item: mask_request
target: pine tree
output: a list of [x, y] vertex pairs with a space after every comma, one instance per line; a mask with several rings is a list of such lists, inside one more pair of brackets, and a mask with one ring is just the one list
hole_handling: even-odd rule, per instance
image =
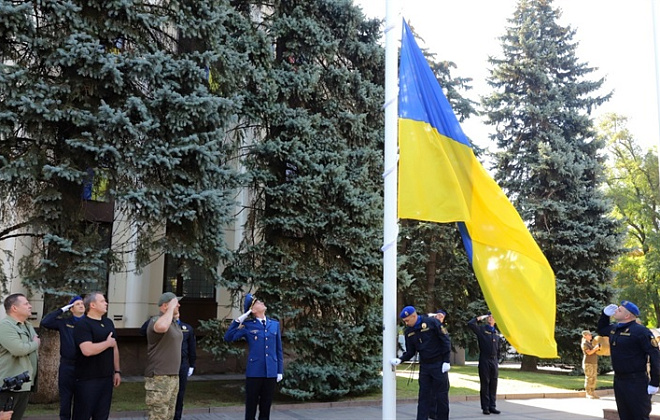
[[[577, 59], [573, 28], [558, 25], [561, 11], [553, 8], [552, 0], [520, 0], [502, 40], [504, 58], [491, 59], [492, 68], [489, 83], [495, 91], [483, 100], [490, 124], [495, 126], [494, 140], [499, 150], [495, 157], [496, 180], [509, 196], [547, 257], [556, 275], [557, 289], [557, 308], [556, 337], [560, 355], [566, 362], [578, 362], [580, 330], [595, 327], [600, 311], [611, 295], [611, 265], [619, 250], [616, 222], [609, 216], [611, 205], [600, 190], [603, 180], [602, 142], [596, 139], [590, 112], [610, 97], [596, 95], [604, 80], [591, 81], [586, 78], [595, 70]], [[536, 359], [526, 358], [523, 368], [536, 369]]]
[[[230, 164], [235, 150], [226, 133], [241, 105], [241, 91], [250, 78], [251, 70], [245, 46], [236, 33], [246, 21], [223, 1], [197, 2], [190, 0], [160, 4], [121, 0], [101, 2], [72, 0], [68, 2], [11, 2], [0, 17], [0, 215], [3, 221], [2, 239], [19, 235], [32, 239], [32, 253], [23, 259], [23, 275], [28, 286], [50, 292], [84, 290], [104, 281], [107, 271], [121, 268], [121, 253], [137, 253], [136, 270], [164, 252], [179, 260], [184, 276], [190, 267], [201, 266], [212, 277], [221, 258], [228, 254], [223, 243], [223, 225], [232, 218], [233, 192], [240, 178]], [[215, 93], [209, 90], [209, 71], [214, 77]], [[115, 229], [112, 245], [109, 240], [112, 221]], [[124, 219], [131, 227], [121, 232]]]
[[380, 386], [382, 316], [381, 311], [382, 178], [382, 156], [383, 50], [378, 44], [380, 26], [378, 21], [365, 21], [361, 12], [347, 0], [289, 0], [270, 3], [259, 25], [275, 49], [270, 63], [262, 62], [266, 70], [265, 77], [247, 101], [254, 106], [254, 114], [258, 116], [260, 138], [250, 147], [247, 165], [253, 184], [253, 200], [244, 243], [234, 262], [223, 273], [225, 285], [237, 291], [247, 283], [268, 306], [268, 312], [282, 321], [285, 354], [292, 359], [287, 365], [281, 392], [299, 399], [335, 399], [347, 395], [356, 395]]

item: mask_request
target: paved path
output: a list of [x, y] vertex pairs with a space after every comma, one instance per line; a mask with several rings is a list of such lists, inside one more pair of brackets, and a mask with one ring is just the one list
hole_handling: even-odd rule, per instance
[[[576, 420], [603, 419], [603, 409], [616, 409], [612, 390], [599, 390], [600, 399], [594, 400], [584, 398], [584, 392], [562, 391], [555, 388], [542, 388], [529, 386], [528, 390], [529, 394], [498, 394], [498, 407], [502, 414], [486, 416], [481, 413], [478, 395], [450, 398], [450, 420], [468, 419], [539, 420]], [[275, 404], [272, 409], [271, 420], [382, 420], [381, 400], [325, 403]], [[184, 409], [183, 420], [244, 420], [244, 406]], [[396, 417], [387, 420], [415, 420], [417, 403], [415, 399], [399, 400], [396, 406]], [[146, 418], [144, 412], [113, 412], [110, 417], [114, 420], [142, 420]], [[23, 420], [58, 420], [58, 416], [25, 416]], [[660, 394], [654, 397], [653, 414], [660, 415]], [[194, 375], [190, 380], [208, 380], [217, 379], [214, 375]], [[223, 379], [243, 379], [244, 375], [235, 375]], [[142, 381], [142, 377], [122, 379], [128, 381]]]
[[[601, 392], [601, 398], [597, 400], [583, 398], [584, 393], [575, 393], [504, 396], [498, 400], [498, 408], [503, 413], [487, 417], [482, 414], [478, 397], [469, 397], [452, 398], [450, 405], [450, 418], [455, 420], [464, 419], [541, 420], [576, 420], [603, 419], [603, 409], [616, 409], [614, 398], [610, 391]], [[271, 420], [382, 420], [382, 413], [380, 403], [375, 401], [364, 401], [362, 402], [322, 403], [313, 403], [289, 405], [274, 405], [271, 414]], [[243, 407], [226, 407], [203, 410], [184, 410], [183, 420], [244, 420]], [[396, 420], [415, 420], [417, 402], [407, 400], [398, 402], [396, 409]], [[114, 413], [113, 417], [117, 420], [141, 420], [145, 418], [141, 412], [131, 416]], [[654, 400], [654, 413], [660, 413], [660, 397]]]

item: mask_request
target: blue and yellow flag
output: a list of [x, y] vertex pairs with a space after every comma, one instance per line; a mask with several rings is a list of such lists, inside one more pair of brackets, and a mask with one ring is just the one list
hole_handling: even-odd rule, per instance
[[475, 157], [472, 148], [425, 58], [417, 45], [409, 28], [404, 21], [399, 74], [399, 174], [398, 217], [403, 218], [439, 222], [458, 222], [464, 245], [488, 305], [496, 320], [498, 327], [519, 353], [545, 358], [558, 358], [554, 336], [556, 304], [554, 272], [519, 215], [500, 188]]

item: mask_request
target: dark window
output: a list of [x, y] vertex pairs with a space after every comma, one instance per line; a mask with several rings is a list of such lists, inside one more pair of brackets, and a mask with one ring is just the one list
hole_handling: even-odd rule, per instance
[[179, 259], [166, 255], [165, 260], [164, 281], [163, 292], [172, 292], [184, 298], [180, 301], [181, 319], [190, 324], [195, 328], [199, 326], [199, 320], [205, 320], [217, 317], [217, 305], [215, 299], [215, 281], [211, 273], [198, 266], [193, 266], [189, 268], [187, 276], [182, 273], [186, 270]]
[[190, 267], [187, 277], [183, 275], [184, 267], [182, 267], [179, 260], [166, 254], [165, 260], [166, 268], [165, 272], [164, 291], [174, 292], [178, 296], [183, 296], [189, 298], [215, 299], [215, 281], [212, 275], [205, 270], [198, 266], [194, 266]]

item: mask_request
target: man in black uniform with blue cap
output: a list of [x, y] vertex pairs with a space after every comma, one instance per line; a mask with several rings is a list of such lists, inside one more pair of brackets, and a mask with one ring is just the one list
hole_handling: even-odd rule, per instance
[[[607, 306], [603, 311], [598, 323], [598, 334], [609, 337], [612, 367], [614, 371], [614, 393], [620, 420], [649, 420], [652, 407], [651, 396], [658, 392], [660, 380], [660, 352], [658, 348], [658, 341], [649, 329], [636, 322], [640, 312], [638, 307], [634, 303], [624, 300], [620, 306], [613, 304]], [[614, 318], [615, 323], [610, 324], [610, 317]], [[650, 369], [646, 369], [648, 361]]]
[[[480, 400], [483, 415], [500, 414], [500, 410], [496, 409], [496, 399], [499, 370], [499, 365], [500, 337], [495, 328], [495, 321], [491, 313], [475, 317], [468, 321], [468, 325], [477, 337], [479, 348], [479, 362], [478, 367], [480, 382]], [[486, 324], [478, 326], [477, 322], [486, 320]]]
[[449, 401], [448, 397], [449, 387], [448, 371], [450, 370], [450, 361], [451, 345], [448, 333], [437, 319], [433, 317], [418, 315], [414, 307], [408, 305], [401, 311], [400, 316], [407, 327], [404, 332], [406, 347], [406, 351], [398, 358], [392, 359], [390, 363], [394, 366], [411, 359], [418, 353], [420, 361], [418, 405], [416, 420], [427, 420], [437, 401], [436, 419], [445, 420], [449, 419]]
[[[75, 386], [75, 368], [77, 348], [75, 344], [73, 335], [75, 326], [85, 313], [85, 308], [82, 297], [76, 296], [70, 300], [68, 304], [46, 315], [41, 321], [40, 326], [51, 330], [58, 330], [60, 337], [60, 362], [58, 374], [58, 387], [60, 402], [60, 420], [70, 420], [72, 416], [72, 405]], [[72, 313], [70, 317], [63, 316], [68, 312]]]

